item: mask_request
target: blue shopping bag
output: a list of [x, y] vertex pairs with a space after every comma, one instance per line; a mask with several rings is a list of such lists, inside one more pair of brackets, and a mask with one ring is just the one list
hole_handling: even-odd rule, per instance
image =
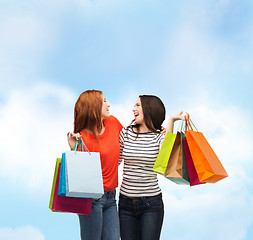
[[59, 182], [58, 191], [58, 195], [61, 196], [66, 196], [66, 182], [65, 165], [65, 153], [62, 153], [62, 158], [60, 168]]

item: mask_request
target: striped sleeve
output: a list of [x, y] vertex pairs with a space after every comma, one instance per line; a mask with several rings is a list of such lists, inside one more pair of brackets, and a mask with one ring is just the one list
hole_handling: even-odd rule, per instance
[[120, 165], [123, 159], [123, 153], [122, 155], [123, 152], [124, 142], [125, 128], [123, 128], [120, 133], [120, 139], [119, 137], [120, 147], [120, 152], [119, 161], [119, 165]]

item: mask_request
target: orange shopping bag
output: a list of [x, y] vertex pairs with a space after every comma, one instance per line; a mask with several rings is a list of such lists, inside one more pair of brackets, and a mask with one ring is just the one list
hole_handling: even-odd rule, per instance
[[196, 128], [190, 119], [187, 120], [189, 128], [191, 129], [187, 131], [185, 131], [186, 138], [195, 168], [199, 178], [200, 182], [203, 182], [214, 183], [226, 177], [228, 177], [228, 175], [226, 171], [218, 158], [206, 139], [202, 133], [198, 131], [193, 131], [193, 129], [191, 123]]

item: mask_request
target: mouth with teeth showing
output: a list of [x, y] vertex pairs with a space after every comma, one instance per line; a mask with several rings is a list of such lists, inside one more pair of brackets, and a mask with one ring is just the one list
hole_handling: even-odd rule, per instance
[[139, 113], [135, 112], [134, 115], [135, 120], [139, 115]]

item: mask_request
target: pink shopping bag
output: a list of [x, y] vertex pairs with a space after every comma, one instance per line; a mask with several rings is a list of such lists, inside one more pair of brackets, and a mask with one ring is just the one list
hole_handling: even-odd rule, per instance
[[90, 215], [91, 213], [92, 200], [91, 198], [87, 199], [81, 198], [68, 197], [62, 196], [58, 196], [59, 177], [60, 173], [60, 166], [61, 164], [58, 160], [56, 163], [55, 174], [54, 179], [57, 181], [53, 181], [53, 185], [52, 186], [50, 203], [49, 208], [54, 212], [62, 212], [75, 213], [85, 215]]
[[186, 138], [183, 139], [183, 144], [185, 156], [185, 159], [188, 172], [190, 180], [190, 186], [199, 185], [197, 184], [202, 184], [205, 182], [201, 183], [199, 180], [198, 175], [195, 168], [190, 152], [187, 142]]

